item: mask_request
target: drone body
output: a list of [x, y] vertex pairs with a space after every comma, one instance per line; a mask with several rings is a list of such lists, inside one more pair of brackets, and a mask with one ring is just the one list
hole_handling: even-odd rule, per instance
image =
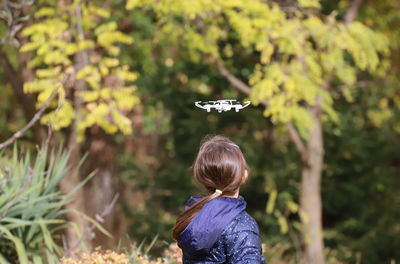
[[215, 108], [219, 113], [229, 111], [235, 108], [235, 112], [239, 112], [239, 110], [244, 108], [250, 105], [250, 101], [246, 101], [244, 105], [234, 99], [224, 99], [226, 100], [210, 101], [205, 102], [199, 101], [195, 102], [195, 105], [200, 108], [203, 109], [207, 110], [207, 112], [210, 112], [212, 108]]

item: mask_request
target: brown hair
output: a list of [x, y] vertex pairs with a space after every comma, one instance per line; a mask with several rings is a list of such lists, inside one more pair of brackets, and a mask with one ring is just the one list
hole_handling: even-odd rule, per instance
[[[192, 205], [179, 216], [173, 229], [172, 236], [177, 241], [180, 234], [189, 224], [206, 203], [219, 196], [222, 195], [234, 195], [241, 185], [245, 170], [248, 169], [246, 161], [243, 154], [238, 146], [226, 137], [218, 135], [216, 136], [207, 136], [203, 139], [193, 167], [195, 180], [205, 187], [208, 192], [208, 195], [203, 197], [197, 202]], [[222, 194], [214, 191], [217, 189], [221, 190]]]

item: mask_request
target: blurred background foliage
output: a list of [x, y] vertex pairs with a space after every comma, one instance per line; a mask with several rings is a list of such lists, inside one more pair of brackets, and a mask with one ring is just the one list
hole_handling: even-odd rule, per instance
[[[241, 191], [247, 202], [249, 212], [258, 222], [268, 259], [273, 263], [297, 263], [302, 245], [298, 209], [299, 185], [302, 168], [298, 153], [288, 137], [285, 127], [276, 123], [270, 116], [264, 117], [264, 107], [252, 105], [240, 112], [210, 113], [194, 107], [194, 102], [232, 98], [242, 101], [248, 98], [230, 85], [210, 63], [208, 55], [186, 47], [171, 35], [166, 35], [162, 28], [169, 22], [178, 28], [192, 27], [178, 16], [160, 18], [160, 13], [148, 4], [154, 1], [114, 0], [106, 2], [104, 10], [89, 9], [103, 18], [98, 21], [89, 16], [84, 28], [86, 37], [91, 40], [87, 47], [98, 64], [107, 56], [113, 56], [118, 60], [109, 68], [126, 65], [120, 72], [134, 72], [135, 76], [127, 75], [127, 83], [135, 88], [130, 90], [128, 107], [121, 110], [120, 123], [103, 112], [90, 122], [86, 119], [92, 109], [89, 104], [97, 98], [82, 103], [90, 111], [83, 114], [84, 130], [79, 130], [81, 153], [88, 153], [88, 158], [81, 170], [81, 179], [96, 168], [100, 171], [109, 171], [111, 176], [105, 172], [89, 183], [85, 192], [88, 198], [85, 212], [93, 217], [106, 202], [102, 199], [97, 207], [91, 205], [89, 200], [96, 200], [94, 193], [120, 192], [121, 196], [112, 216], [105, 217], [105, 226], [114, 236], [113, 240], [98, 233], [93, 246], [101, 245], [115, 250], [119, 240], [127, 235], [136, 241], [151, 240], [156, 234], [160, 235], [149, 253], [159, 256], [172, 243], [171, 230], [188, 197], [202, 192], [192, 180], [191, 168], [201, 140], [206, 134], [225, 134], [240, 146], [247, 159], [250, 169], [249, 180]], [[323, 208], [322, 216], [324, 229], [325, 254], [329, 263], [388, 263], [391, 259], [400, 262], [400, 151], [400, 81], [399, 33], [400, 5], [397, 0], [368, 1], [364, 0], [359, 10], [356, 20], [388, 37], [391, 56], [386, 57], [388, 71], [376, 75], [360, 71], [350, 89], [339, 80], [332, 81], [335, 92], [331, 94], [338, 122], [331, 122], [326, 118], [322, 120], [325, 151], [321, 189]], [[58, 68], [60, 72], [83, 69], [69, 69], [80, 50], [74, 45], [64, 61], [40, 61], [36, 69], [29, 72], [27, 63], [34, 59], [19, 49], [29, 41], [21, 32], [15, 37], [19, 43], [10, 42], [0, 47], [1, 68], [0, 73], [0, 142], [4, 141], [26, 124], [35, 113], [26, 102], [35, 105], [46, 98], [37, 98], [37, 94], [21, 93], [9, 74], [14, 69], [15, 77], [23, 83], [38, 81], [38, 70]], [[244, 80], [250, 80], [260, 53], [243, 47], [231, 32], [220, 45], [222, 58], [228, 58], [235, 73]], [[295, 1], [271, 0], [288, 13], [301, 6], [320, 4], [320, 11], [304, 8], [303, 12], [317, 12], [317, 16], [328, 15], [336, 11], [338, 21], [342, 20], [353, 1], [347, 0]], [[79, 1], [64, 1], [57, 7], [56, 1], [35, 1], [34, 5], [24, 9], [25, 14], [32, 15], [23, 28], [36, 23], [47, 23], [36, 13], [45, 6], [60, 13], [74, 12]], [[61, 143], [70, 148], [74, 116], [66, 114], [67, 122], [53, 135], [52, 144]], [[18, 144], [33, 149], [43, 138], [40, 131], [45, 130], [44, 120], [42, 125], [27, 132]], [[93, 33], [99, 26], [114, 22], [109, 33], [119, 32], [114, 49], [111, 42], [102, 43]], [[83, 77], [100, 84], [86, 87], [90, 91], [106, 89], [106, 74], [101, 77], [92, 69]], [[70, 111], [76, 113], [73, 85], [64, 85], [65, 97], [71, 107]], [[60, 15], [69, 25], [63, 29], [74, 28], [75, 17], [68, 17]], [[54, 86], [40, 86], [35, 92], [46, 92]], [[48, 118], [57, 109], [56, 100], [47, 113]], [[6, 33], [6, 23], [1, 23], [0, 28], [1, 37]], [[115, 90], [124, 89], [126, 82], [110, 87]], [[76, 45], [73, 31], [72, 36], [63, 40]], [[91, 5], [101, 7], [104, 1], [92, 1]], [[110, 129], [109, 124], [117, 125], [117, 129]], [[110, 101], [118, 103], [122, 96]], [[42, 55], [54, 50], [44, 49]], [[99, 127], [110, 133], [100, 132]]]

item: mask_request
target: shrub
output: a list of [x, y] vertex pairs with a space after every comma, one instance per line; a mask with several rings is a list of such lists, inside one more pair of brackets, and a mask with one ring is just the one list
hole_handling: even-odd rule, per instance
[[81, 252], [77, 252], [73, 253], [71, 257], [64, 257], [60, 260], [60, 264], [74, 264], [78, 263], [83, 264], [110, 264], [108, 263], [117, 264], [125, 264], [129, 263], [129, 259], [127, 255], [123, 253], [119, 254], [115, 252], [110, 250], [102, 251], [100, 247], [97, 247], [94, 252], [90, 253]]
[[0, 154], [0, 263], [40, 263], [44, 261], [48, 263], [58, 263], [58, 256], [62, 256], [63, 250], [56, 242], [57, 237], [56, 232], [71, 224], [59, 218], [68, 211], [62, 208], [70, 201], [71, 195], [87, 181], [91, 176], [87, 178], [66, 195], [62, 195], [57, 188], [58, 184], [68, 172], [69, 168], [67, 164], [69, 153], [59, 149], [56, 154], [53, 150], [48, 156], [48, 150], [46, 146], [39, 150], [32, 167], [31, 164], [31, 155], [29, 151], [20, 157], [15, 144], [11, 158], [7, 157], [4, 152]]
[[149, 250], [154, 242], [154, 239], [151, 244], [146, 250], [142, 250], [143, 242], [138, 247], [136, 244], [132, 244], [129, 250], [125, 248], [123, 249], [124, 253], [119, 253], [109, 250], [103, 251], [101, 247], [97, 247], [94, 252], [89, 253], [81, 252], [76, 251], [68, 257], [64, 257], [60, 260], [60, 264], [74, 264], [78, 263], [85, 264], [128, 264], [126, 263], [135, 264], [182, 264], [182, 256], [180, 248], [178, 247], [176, 243], [170, 245], [169, 248], [164, 251], [164, 257], [152, 258], [147, 254]]

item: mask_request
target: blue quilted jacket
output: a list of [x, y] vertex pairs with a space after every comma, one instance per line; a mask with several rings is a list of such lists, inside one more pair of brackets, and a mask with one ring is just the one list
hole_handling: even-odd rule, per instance
[[[255, 220], [245, 211], [246, 203], [243, 197], [239, 196], [238, 198], [224, 197], [218, 197], [205, 204], [201, 211], [197, 214], [187, 227], [181, 233], [178, 240], [178, 246], [183, 250], [183, 264], [195, 264], [206, 263], [204, 264], [219, 263], [250, 264], [265, 264], [265, 260], [262, 254], [262, 250], [259, 235], [259, 229]], [[191, 197], [186, 204], [186, 209], [201, 197]]]

